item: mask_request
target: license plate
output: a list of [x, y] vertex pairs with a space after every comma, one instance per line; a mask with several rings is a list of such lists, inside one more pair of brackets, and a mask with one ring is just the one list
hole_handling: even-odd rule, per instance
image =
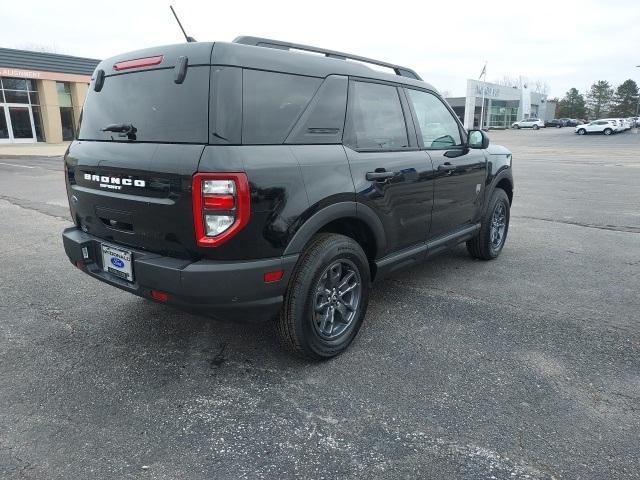
[[133, 281], [132, 262], [132, 252], [113, 247], [109, 245], [102, 244], [103, 270], [128, 281]]

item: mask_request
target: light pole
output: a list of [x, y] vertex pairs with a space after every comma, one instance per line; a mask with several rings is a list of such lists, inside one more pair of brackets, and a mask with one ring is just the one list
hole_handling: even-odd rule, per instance
[[[637, 105], [636, 112], [636, 117], [640, 116], [639, 115], [640, 107], [640, 90], [639, 92]], [[640, 68], [640, 65], [637, 65], [636, 68]], [[636, 124], [638, 124], [638, 120], [637, 119]]]

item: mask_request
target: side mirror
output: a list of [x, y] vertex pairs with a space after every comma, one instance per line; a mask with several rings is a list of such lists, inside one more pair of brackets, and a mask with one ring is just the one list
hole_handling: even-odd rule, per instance
[[489, 145], [489, 138], [484, 131], [480, 130], [470, 130], [468, 134], [468, 141], [467, 143], [469, 148], [474, 149], [486, 149]]

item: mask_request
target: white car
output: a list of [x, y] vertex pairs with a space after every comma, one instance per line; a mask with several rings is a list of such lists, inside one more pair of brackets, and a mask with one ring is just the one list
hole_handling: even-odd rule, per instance
[[598, 120], [607, 121], [611, 121], [614, 126], [614, 131], [617, 132], [621, 132], [625, 130], [624, 123], [623, 125], [622, 119], [616, 118], [604, 118]]
[[605, 135], [611, 135], [616, 131], [617, 127], [612, 120], [606, 120], [596, 120], [586, 124], [580, 125], [575, 128], [575, 133], [580, 135], [584, 135], [588, 133], [602, 133]]
[[528, 118], [512, 123], [512, 128], [516, 129], [525, 128], [531, 128], [536, 130], [545, 126], [543, 120], [536, 118]]

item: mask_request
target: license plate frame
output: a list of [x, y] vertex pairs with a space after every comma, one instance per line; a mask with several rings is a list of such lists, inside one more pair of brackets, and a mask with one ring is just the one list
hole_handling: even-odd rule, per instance
[[130, 282], [134, 282], [133, 265], [133, 254], [131, 251], [103, 243], [101, 244], [101, 248], [103, 267], [103, 271], [111, 274], [123, 280]]

